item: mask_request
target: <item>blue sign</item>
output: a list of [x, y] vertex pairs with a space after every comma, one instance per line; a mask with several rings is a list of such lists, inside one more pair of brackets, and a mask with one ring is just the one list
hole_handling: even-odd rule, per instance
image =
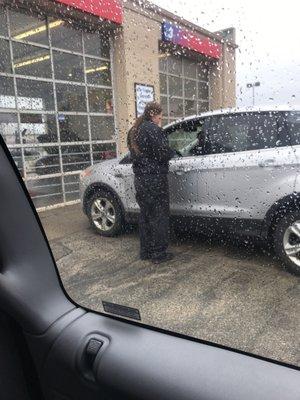
[[171, 42], [176, 43], [177, 43], [177, 39], [179, 38], [181, 33], [181, 29], [175, 25], [169, 22], [164, 22], [162, 25], [162, 40]]

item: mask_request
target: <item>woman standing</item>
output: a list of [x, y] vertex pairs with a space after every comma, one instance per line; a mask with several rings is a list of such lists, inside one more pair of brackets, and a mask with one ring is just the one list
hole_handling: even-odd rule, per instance
[[140, 208], [140, 258], [143, 260], [150, 259], [155, 265], [172, 259], [172, 254], [167, 253], [169, 234], [169, 191], [168, 182], [169, 160], [174, 156], [175, 152], [169, 147], [167, 138], [161, 127], [162, 115], [162, 107], [157, 102], [151, 102], [146, 105], [143, 115], [137, 119], [134, 125], [129, 132], [128, 137], [128, 146], [132, 157], [135, 180], [136, 199]]

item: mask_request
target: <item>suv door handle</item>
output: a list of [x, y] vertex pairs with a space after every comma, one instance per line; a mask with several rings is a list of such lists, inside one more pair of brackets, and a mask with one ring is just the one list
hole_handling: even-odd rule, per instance
[[190, 168], [181, 168], [183, 169], [174, 170], [174, 173], [177, 175], [182, 175], [186, 173], [194, 171], [194, 169]]
[[280, 167], [278, 166], [280, 165], [276, 164], [276, 160], [274, 159], [266, 159], [268, 160], [262, 161], [258, 163], [259, 167], [263, 168], [268, 167]]

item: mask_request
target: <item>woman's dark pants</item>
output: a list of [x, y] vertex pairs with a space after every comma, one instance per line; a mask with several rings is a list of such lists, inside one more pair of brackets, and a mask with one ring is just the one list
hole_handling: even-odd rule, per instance
[[166, 255], [169, 239], [169, 195], [168, 178], [167, 174], [151, 175], [135, 175], [135, 181], [136, 199], [140, 208], [140, 218], [139, 222], [140, 238], [140, 254], [141, 258], [150, 258], [157, 259], [162, 258]]

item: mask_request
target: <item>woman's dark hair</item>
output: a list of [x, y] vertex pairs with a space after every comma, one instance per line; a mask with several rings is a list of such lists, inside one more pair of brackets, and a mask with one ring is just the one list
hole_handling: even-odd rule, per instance
[[137, 145], [136, 141], [138, 134], [139, 129], [142, 123], [146, 121], [151, 121], [153, 117], [158, 115], [162, 113], [162, 108], [160, 104], [156, 102], [148, 102], [145, 107], [144, 112], [141, 116], [137, 118], [134, 124], [130, 130], [129, 130], [127, 138], [127, 144], [130, 151], [135, 153], [139, 155], [140, 151]]

